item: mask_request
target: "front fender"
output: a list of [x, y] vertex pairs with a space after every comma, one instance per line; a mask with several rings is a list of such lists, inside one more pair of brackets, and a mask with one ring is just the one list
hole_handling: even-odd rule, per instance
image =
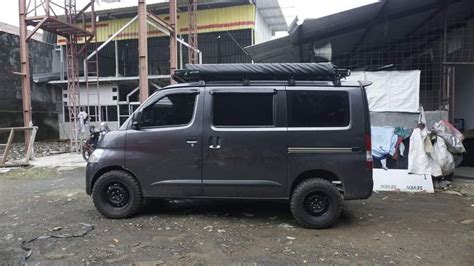
[[121, 168], [125, 167], [125, 151], [126, 131], [118, 131], [112, 131], [103, 136], [101, 140], [97, 143], [97, 149], [103, 149], [103, 154], [97, 162], [88, 162], [86, 169], [86, 191], [89, 196], [91, 194], [92, 188], [96, 178], [104, 172], [104, 169]]

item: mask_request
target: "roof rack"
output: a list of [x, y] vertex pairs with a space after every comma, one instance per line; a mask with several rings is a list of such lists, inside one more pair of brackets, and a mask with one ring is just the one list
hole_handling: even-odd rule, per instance
[[337, 86], [341, 85], [340, 79], [350, 75], [350, 70], [346, 69], [339, 69], [331, 63], [263, 63], [259, 64], [186, 64], [184, 69], [174, 71], [173, 79], [179, 83], [192, 82], [221, 81], [243, 81], [244, 85], [248, 85], [250, 80], [287, 80], [290, 85], [294, 85], [296, 80], [315, 81], [332, 81]]

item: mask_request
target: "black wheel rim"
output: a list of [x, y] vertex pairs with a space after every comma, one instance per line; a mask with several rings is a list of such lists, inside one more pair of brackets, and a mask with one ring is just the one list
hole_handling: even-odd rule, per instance
[[320, 192], [313, 192], [304, 197], [304, 210], [309, 214], [313, 216], [320, 216], [327, 212], [329, 208], [329, 198], [324, 193]]
[[117, 182], [114, 182], [104, 187], [104, 197], [111, 206], [119, 208], [124, 207], [128, 203], [130, 198], [130, 194], [127, 188], [122, 184]]

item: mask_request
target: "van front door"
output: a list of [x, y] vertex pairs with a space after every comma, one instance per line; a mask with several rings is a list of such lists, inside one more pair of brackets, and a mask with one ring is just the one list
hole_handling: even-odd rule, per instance
[[256, 88], [252, 87], [238, 88], [221, 88], [213, 87], [207, 89], [206, 93], [203, 129], [203, 196], [209, 197], [250, 198], [254, 197], [263, 198], [282, 198], [286, 187], [287, 169], [287, 152], [285, 120], [284, 109], [280, 114], [278, 106], [285, 103], [285, 93], [284, 88]]
[[127, 133], [126, 148], [126, 167], [132, 171], [137, 177], [145, 196], [152, 197], [156, 196], [163, 197], [192, 197], [201, 195], [201, 174], [202, 116], [203, 94], [199, 93], [199, 89], [191, 89], [182, 88], [165, 90], [147, 100], [148, 104], [141, 107], [142, 115], [139, 129], [129, 129]]

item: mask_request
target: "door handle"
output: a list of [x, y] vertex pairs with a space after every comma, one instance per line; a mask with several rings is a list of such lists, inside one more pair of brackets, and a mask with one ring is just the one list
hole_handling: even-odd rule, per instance
[[189, 137], [186, 139], [186, 143], [191, 145], [191, 147], [194, 147], [198, 142], [198, 141], [197, 137]]
[[221, 148], [221, 144], [220, 137], [219, 137], [214, 136], [209, 138], [209, 148], [212, 149], [219, 149]]

